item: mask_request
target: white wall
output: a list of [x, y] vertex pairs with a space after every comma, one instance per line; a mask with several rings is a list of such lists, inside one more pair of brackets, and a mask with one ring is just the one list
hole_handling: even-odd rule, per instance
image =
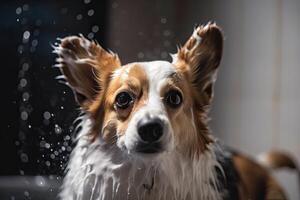
[[[214, 12], [217, 20], [223, 26], [226, 37], [223, 61], [217, 85], [212, 125], [217, 135], [229, 144], [252, 156], [273, 148], [292, 152], [300, 162], [300, 70], [300, 29], [300, 1], [282, 1], [278, 0], [260, 1], [243, 1], [220, 2], [214, 1]], [[288, 171], [283, 171], [276, 174], [288, 192], [291, 199], [295, 200], [300, 199], [299, 184], [295, 173]]]

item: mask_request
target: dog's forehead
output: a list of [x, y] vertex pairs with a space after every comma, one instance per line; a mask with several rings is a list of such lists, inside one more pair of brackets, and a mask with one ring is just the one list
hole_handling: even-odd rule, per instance
[[151, 86], [152, 85], [156, 85], [160, 83], [162, 81], [169, 77], [176, 72], [176, 69], [174, 65], [169, 62], [165, 61], [152, 61], [150, 62], [137, 62], [128, 64], [123, 66], [117, 70], [113, 73], [113, 78], [120, 78], [124, 80], [129, 79], [127, 78], [133, 77], [139, 79], [142, 77], [146, 76], [147, 79]]

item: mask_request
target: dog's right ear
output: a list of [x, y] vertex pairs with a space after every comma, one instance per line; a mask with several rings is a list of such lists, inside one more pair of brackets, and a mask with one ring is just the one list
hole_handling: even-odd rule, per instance
[[177, 69], [183, 73], [188, 74], [188, 78], [195, 92], [195, 98], [197, 102], [199, 108], [203, 106], [210, 105], [212, 101], [213, 97], [213, 89], [216, 78], [219, 65], [221, 60], [223, 47], [223, 35], [221, 29], [214, 23], [209, 23], [204, 26], [198, 26], [194, 31], [191, 37], [187, 41], [183, 47], [179, 49], [177, 53], [173, 58], [173, 62]]
[[54, 47], [54, 53], [58, 54], [57, 63], [55, 66], [59, 67], [66, 80], [68, 85], [73, 89], [75, 96], [76, 100], [84, 110], [88, 110], [89, 107], [93, 101], [105, 86], [107, 83], [111, 72], [120, 67], [121, 65], [120, 61], [117, 55], [106, 51], [98, 44], [94, 41], [90, 41], [82, 36], [79, 37], [75, 36], [70, 36], [60, 40], [60, 44]]

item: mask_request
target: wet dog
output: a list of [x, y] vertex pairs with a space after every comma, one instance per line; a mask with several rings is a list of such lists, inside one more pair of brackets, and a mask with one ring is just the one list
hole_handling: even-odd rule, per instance
[[[172, 57], [172, 62], [163, 61], [137, 62], [123, 65], [116, 54], [106, 51], [98, 44], [83, 37], [72, 36], [61, 39], [59, 45], [55, 47], [54, 52], [58, 54], [57, 63], [67, 82], [73, 90], [77, 101], [85, 114], [82, 118], [81, 130], [77, 138], [77, 144], [71, 155], [60, 196], [63, 199], [174, 199], [185, 200], [214, 199], [285, 199], [284, 192], [266, 168], [249, 158], [225, 147], [216, 141], [208, 126], [208, 114], [213, 98], [213, 89], [222, 55], [223, 41], [223, 33], [216, 24], [209, 23], [205, 26], [198, 26], [184, 45]], [[265, 164], [272, 167], [287, 166], [297, 168], [294, 162], [288, 155], [274, 152], [264, 157]]]

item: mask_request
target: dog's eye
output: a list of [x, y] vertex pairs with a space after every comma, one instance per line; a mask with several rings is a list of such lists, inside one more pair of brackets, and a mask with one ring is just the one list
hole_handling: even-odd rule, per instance
[[175, 108], [179, 107], [182, 102], [182, 96], [180, 92], [176, 90], [171, 90], [166, 94], [165, 99], [165, 101], [170, 107]]
[[121, 109], [125, 109], [129, 107], [133, 102], [133, 97], [127, 92], [123, 92], [119, 93], [116, 97], [116, 104], [117, 108]]

